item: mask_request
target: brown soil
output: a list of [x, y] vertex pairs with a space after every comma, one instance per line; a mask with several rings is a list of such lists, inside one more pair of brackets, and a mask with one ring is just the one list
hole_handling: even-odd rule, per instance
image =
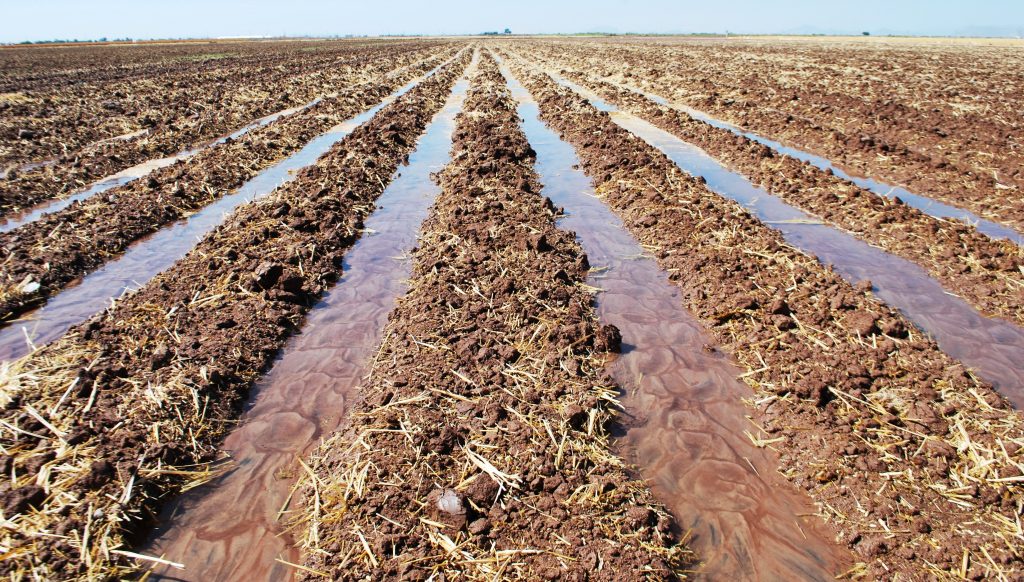
[[300, 463], [348, 418], [349, 409], [359, 398], [361, 382], [381, 341], [384, 327], [398, 297], [404, 294], [411, 271], [409, 256], [416, 244], [418, 231], [440, 189], [430, 176], [447, 164], [454, 124], [468, 88], [468, 72], [456, 82], [442, 109], [432, 118], [409, 160], [376, 201], [377, 208], [366, 218], [362, 229], [371, 235], [362, 237], [345, 253], [344, 275], [306, 316], [301, 333], [288, 339], [267, 373], [255, 382], [241, 419], [220, 444], [220, 450], [231, 459], [223, 473], [209, 483], [174, 498], [163, 510], [158, 528], [140, 548], [143, 553], [162, 556], [185, 565], [185, 570], [161, 566], [153, 571], [153, 579], [244, 580], [255, 582], [292, 582], [297, 571], [292, 565], [303, 561], [289, 524], [295, 484], [305, 473]]
[[601, 321], [619, 326], [625, 348], [610, 370], [613, 378], [623, 386], [621, 428], [616, 433], [615, 448], [626, 461], [636, 465], [658, 501], [662, 502], [688, 534], [688, 545], [701, 559], [693, 574], [698, 579], [783, 580], [829, 580], [855, 562], [845, 545], [835, 543], [835, 532], [817, 516], [810, 499], [778, 474], [779, 460], [772, 450], [757, 447], [750, 439], [749, 412], [744, 403], [751, 389], [738, 378], [743, 370], [720, 350], [701, 322], [681, 304], [679, 290], [604, 202], [597, 197], [571, 146], [563, 142], [536, 117], [539, 109], [528, 93], [513, 78], [510, 84], [524, 120], [522, 128], [537, 151], [539, 176], [553, 202], [567, 209], [557, 224], [573, 231], [593, 262], [587, 283], [598, 289], [595, 306]]
[[[420, 40], [406, 43], [244, 43], [183, 53], [170, 44], [162, 47], [93, 47], [53, 51], [23, 50], [0, 50], [0, 93], [6, 114], [0, 126], [0, 167], [72, 154], [88, 144], [143, 128], [159, 128], [165, 125], [187, 127], [194, 120], [217, 123], [210, 113], [237, 114], [243, 123], [274, 111], [305, 103], [368, 62], [419, 50], [439, 49], [445, 43]], [[153, 61], [120, 67], [119, 59], [129, 58], [149, 57]], [[79, 56], [92, 52], [92, 60], [73, 62]], [[66, 62], [53, 59], [54, 52], [69, 58]], [[3, 70], [27, 68], [4, 76]]]
[[1024, 416], [1010, 409], [1007, 401], [918, 334], [902, 316], [871, 297], [866, 284], [852, 287], [813, 259], [784, 244], [780, 234], [757, 221], [736, 204], [713, 194], [699, 181], [679, 171], [665, 156], [613, 123], [610, 118], [548, 78], [518, 67], [516, 72], [539, 101], [543, 118], [574, 146], [597, 189], [641, 242], [648, 245], [682, 291], [687, 307], [700, 317], [719, 341], [748, 370], [744, 379], [755, 391], [756, 418], [763, 428], [758, 441], [779, 451], [784, 475], [811, 495], [825, 519], [835, 524], [843, 541], [864, 561], [853, 571], [873, 578], [986, 577], [1021, 577], [1024, 561], [1013, 541], [1024, 497], [1021, 486], [1024, 463]]
[[[352, 418], [315, 455], [289, 504], [304, 510], [291, 532], [305, 536], [305, 565], [285, 564], [308, 578], [473, 578], [660, 579], [687, 574], [697, 559], [677, 529], [699, 513], [670, 518], [636, 470], [613, 455], [612, 431], [636, 426], [620, 421], [616, 383], [605, 374], [622, 339], [615, 328], [599, 325], [587, 285], [588, 261], [572, 234], [554, 227], [559, 211], [540, 192], [534, 157], [495, 65], [485, 57], [455, 135], [452, 162], [437, 178], [443, 191], [425, 228], [410, 292], [393, 313]], [[572, 92], [510, 55], [515, 72], [538, 99], [544, 120], [574, 147], [598, 194], [668, 274], [686, 308], [707, 327], [709, 355], [721, 348], [735, 359], [750, 390], [750, 442], [778, 454], [785, 488], [802, 488], [857, 563], [838, 576], [873, 579], [1024, 579], [1024, 415], [871, 294], [869, 281], [852, 286], [734, 203], [719, 196]], [[468, 53], [391, 105], [274, 193], [241, 207], [174, 266], [57, 341], [0, 368], [0, 575], [13, 579], [109, 579], [139, 576], [155, 558], [132, 556], [168, 498], [216, 476], [221, 441], [238, 419], [251, 387], [343, 269], [342, 263], [376, 203], [470, 59]], [[1019, 58], [1000, 47], [931, 48], [801, 42], [630, 40], [513, 42], [522, 52], [605, 79], [659, 93], [871, 174], [1020, 226], [1024, 223], [1019, 125]], [[249, 121], [260, 108], [304, 103], [360, 70], [368, 73], [454, 52], [457, 44], [410, 41], [211, 43], [0, 50], [0, 166], [68, 155], [56, 164], [11, 175], [27, 185], [49, 174], [55, 193], [76, 187], [67, 176], [92, 176], [129, 160], [142, 141], [94, 143], [138, 128], [150, 114], [152, 144], [194, 140], [224, 116]], [[160, 172], [5, 236], [4, 293], [10, 312], [34, 299], [12, 292], [28, 281], [48, 294], [126, 247], [130, 241], [202, 206], [326, 128], [377, 101], [389, 90], [377, 82]], [[978, 239], [975, 231], [930, 219], [747, 142], [601, 84], [601, 90], [665, 128], [694, 141], [787, 199], [881, 247], [915, 260], [984, 309], [1019, 322], [1020, 251]], [[719, 470], [702, 449], [678, 473]], [[728, 502], [730, 492], [711, 489], [708, 504]], [[18, 129], [37, 113], [40, 131]], [[701, 481], [674, 485], [702, 495]]]
[[898, 201], [887, 199], [799, 160], [780, 154], [747, 138], [694, 119], [684, 112], [658, 105], [644, 97], [606, 82], [596, 81], [583, 74], [566, 71], [568, 77], [597, 92], [608, 101], [697, 146], [788, 202], [888, 252], [918, 263], [949, 290], [963, 297], [984, 313], [1024, 324], [1024, 249], [1009, 240], [996, 241], [961, 222], [937, 219]]
[[341, 274], [344, 251], [359, 237], [359, 228], [393, 174], [444, 99], [469, 58], [467, 54], [389, 106], [338, 144], [314, 165], [267, 197], [241, 208], [176, 265], [103, 314], [69, 332], [62, 339], [5, 368], [1, 392], [4, 407], [3, 470], [12, 477], [0, 485], [7, 526], [0, 541], [7, 552], [0, 568], [4, 576], [34, 576], [41, 579], [89, 579], [117, 577], [138, 569], [138, 564], [118, 553], [149, 528], [165, 496], [209, 478], [209, 464], [252, 382], [261, 373], [316, 299]]
[[549, 54], [577, 53], [587, 55], [587, 69], [681, 102], [781, 142], [825, 156], [854, 173], [906, 186], [909, 190], [968, 209], [981, 216], [1024, 230], [1024, 136], [1021, 123], [1024, 89], [1018, 72], [1024, 64], [1017, 48], [938, 43], [928, 46], [869, 45], [773, 41], [762, 42], [713, 40], [654, 45], [648, 42], [607, 44], [599, 41], [546, 44]]
[[[242, 185], [261, 171], [299, 150], [310, 140], [339, 123], [371, 107], [406, 82], [428, 71], [437, 64], [431, 59], [403, 71], [395, 77], [353, 87], [306, 110], [252, 131], [237, 140], [214, 146], [187, 160], [153, 172], [148, 176], [90, 198], [6, 233], [0, 233], [3, 262], [0, 272], [0, 320], [13, 318], [121, 253], [134, 241], [194, 212]], [[38, 282], [38, 290], [25, 289], [27, 282]]]
[[[90, 183], [150, 159], [165, 157], [206, 143], [267, 115], [295, 106], [300, 106], [325, 93], [367, 82], [393, 69], [410, 64], [440, 50], [435, 44], [405, 47], [392, 46], [355, 51], [346, 58], [308, 61], [300, 71], [280, 65], [252, 80], [253, 71], [244, 67], [213, 79], [197, 74], [196, 79], [180, 80], [160, 96], [162, 103], [152, 103], [143, 115], [137, 102], [147, 98], [127, 89], [105, 88], [80, 100], [72, 111], [56, 106], [41, 106], [38, 96], [27, 95], [18, 108], [46, 123], [81, 131], [88, 127], [80, 119], [96, 118], [108, 123], [119, 123], [118, 128], [99, 134], [109, 138], [101, 142], [78, 144], [67, 136], [62, 137], [65, 149], [41, 166], [31, 169], [11, 170], [0, 182], [0, 214], [5, 214], [54, 198], [61, 198], [85, 187]], [[35, 138], [21, 140], [10, 147], [23, 157], [8, 162], [39, 161], [30, 144], [57, 130], [28, 124]], [[0, 136], [21, 131], [13, 126], [25, 126], [11, 110], [9, 131], [0, 124]], [[110, 110], [116, 102], [123, 115], [141, 116], [141, 121], [121, 121], [119, 114]], [[133, 131], [145, 131], [143, 135], [127, 139], [112, 138]], [[109, 99], [101, 104], [93, 103], [95, 93], [106, 95]], [[281, 76], [286, 69], [292, 76]], [[109, 91], [124, 97], [114, 98]]]
[[364, 39], [306, 40], [245, 40], [139, 41], [130, 46], [94, 43], [70, 45], [0, 46], [0, 92], [27, 91], [54, 91], [64, 87], [91, 83], [107, 92], [118, 82], [158, 77], [172, 84], [196, 74], [223, 74], [238, 69], [265, 74], [281, 71], [286, 76], [304, 71], [303, 64], [319, 67], [323, 63], [343, 64], [354, 55], [386, 49], [402, 51], [405, 47], [422, 46], [428, 40], [420, 38], [382, 40], [368, 38]]
[[689, 555], [675, 543], [668, 515], [653, 502], [649, 491], [608, 450], [608, 425], [614, 417], [615, 386], [600, 372], [620, 340], [616, 329], [598, 326], [584, 282], [588, 261], [571, 233], [556, 229], [552, 202], [537, 194], [540, 186], [532, 169], [535, 156], [519, 127], [514, 105], [494, 62], [484, 57], [455, 131], [452, 162], [439, 177], [443, 190], [424, 228], [410, 291], [394, 311], [350, 426], [323, 444], [305, 490], [308, 557], [305, 579], [494, 579], [624, 580], [673, 577]]

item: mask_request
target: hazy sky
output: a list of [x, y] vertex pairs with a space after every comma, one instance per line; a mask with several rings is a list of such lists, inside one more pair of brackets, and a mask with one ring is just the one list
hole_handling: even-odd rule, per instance
[[0, 42], [62, 38], [95, 39], [101, 37], [155, 38], [286, 35], [403, 34], [462, 34], [510, 28], [517, 33], [585, 32], [590, 31], [627, 32], [856, 33], [867, 30], [875, 34], [1000, 35], [1024, 36], [1024, 0], [591, 0], [587, 1], [527, 0], [488, 2], [484, 0], [379, 0], [375, 1], [271, 0], [0, 0]]

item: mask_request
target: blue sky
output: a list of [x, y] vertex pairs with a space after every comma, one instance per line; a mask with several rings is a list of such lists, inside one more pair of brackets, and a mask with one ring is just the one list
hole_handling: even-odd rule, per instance
[[1024, 36], [1024, 0], [729, 0], [591, 0], [587, 1], [523, 0], [512, 2], [489, 2], [478, 0], [379, 0], [375, 1], [271, 0], [0, 0], [0, 42], [62, 38], [94, 39], [101, 37], [159, 38], [286, 35], [403, 34], [461, 34], [509, 28], [518, 33], [544, 33], [600, 31], [620, 32], [853, 33], [869, 31], [875, 34], [999, 35]]

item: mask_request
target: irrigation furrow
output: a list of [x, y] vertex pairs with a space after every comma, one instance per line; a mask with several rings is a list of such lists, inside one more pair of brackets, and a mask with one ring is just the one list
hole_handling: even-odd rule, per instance
[[302, 333], [289, 340], [268, 374], [256, 382], [240, 426], [229, 434], [221, 448], [231, 459], [230, 469], [213, 481], [182, 496], [164, 511], [161, 526], [144, 548], [146, 554], [160, 555], [187, 566], [182, 571], [167, 567], [156, 572], [177, 580], [288, 580], [295, 571], [284, 563], [297, 563], [302, 559], [283, 523], [295, 479], [304, 472], [299, 463], [323, 437], [336, 430], [359, 395], [359, 384], [374, 353], [395, 301], [403, 292], [411, 269], [407, 256], [416, 243], [416, 235], [438, 190], [430, 175], [446, 166], [455, 116], [460, 109], [469, 82], [461, 79], [418, 143], [407, 164], [377, 199], [377, 209], [365, 221], [363, 236], [345, 256], [343, 277], [308, 314]]
[[[1016, 83], [1013, 52], [971, 55], [954, 48], [956, 66], [944, 66], [913, 50], [903, 54], [897, 68], [893, 62], [863, 60], [864, 52], [846, 62], [869, 75], [848, 75], [830, 65], [792, 68], [794, 61], [763, 59], [763, 45], [752, 60], [733, 61], [736, 53], [723, 47], [691, 46], [684, 50], [651, 55], [650, 47], [626, 49], [613, 57], [599, 46], [591, 45], [586, 68], [601, 70], [604, 75], [696, 106], [779, 141], [822, 154], [863, 175], [873, 175], [964, 209], [1024, 232], [1024, 207], [1019, 200], [1022, 186], [1018, 97], [1008, 87]], [[898, 74], [885, 83], [877, 76], [906, 67], [917, 70], [917, 74]], [[813, 60], [839, 58], [835, 49], [823, 50]], [[932, 94], [923, 105], [920, 90]], [[564, 46], [556, 48], [561, 55], [573, 50]], [[928, 74], [916, 68], [927, 62]], [[804, 79], [794, 82], [794, 74]]]
[[563, 79], [558, 80], [573, 90], [587, 94], [589, 100], [600, 109], [611, 112], [614, 122], [657, 148], [688, 173], [703, 179], [711, 190], [742, 205], [759, 219], [779, 229], [788, 243], [835, 269], [852, 284], [870, 284], [877, 296], [896, 308], [927, 334], [934, 338], [945, 352], [971, 367], [977, 374], [997, 388], [1018, 407], [1024, 407], [1024, 328], [1009, 322], [985, 317], [969, 304], [946, 290], [917, 265], [871, 246], [846, 233], [821, 223], [729, 170], [703, 151], [637, 117], [621, 112], [595, 95]]
[[0, 233], [12, 231], [22, 226], [36, 221], [44, 216], [64, 209], [76, 202], [80, 202], [97, 195], [145, 176], [154, 171], [195, 156], [203, 149], [215, 146], [230, 140], [237, 140], [253, 129], [261, 127], [279, 119], [316, 105], [322, 99], [318, 98], [303, 107], [288, 109], [262, 118], [243, 127], [230, 134], [212, 141], [207, 144], [184, 150], [170, 156], [150, 159], [105, 177], [93, 183], [88, 187], [63, 198], [45, 197], [50, 200], [19, 212], [10, 214], [1, 219]]
[[34, 347], [54, 340], [72, 326], [82, 322], [110, 305], [111, 301], [127, 292], [138, 288], [182, 257], [207, 233], [223, 222], [228, 214], [241, 205], [266, 195], [282, 184], [292, 179], [297, 171], [311, 164], [354, 129], [371, 118], [383, 107], [415, 86], [418, 80], [414, 80], [368, 110], [338, 125], [305, 144], [302, 149], [257, 175], [233, 192], [212, 203], [185, 219], [138, 241], [127, 248], [123, 255], [110, 261], [75, 284], [52, 297], [42, 306], [25, 314], [22, 321], [0, 329], [0, 360], [11, 360], [29, 353]]
[[697, 572], [705, 578], [828, 580], [852, 562], [851, 556], [831, 542], [834, 534], [815, 517], [809, 500], [778, 475], [778, 459], [767, 450], [757, 448], [745, 434], [751, 430], [743, 400], [750, 390], [738, 379], [742, 372], [719, 352], [699, 321], [683, 307], [678, 291], [652, 259], [644, 257], [644, 250], [607, 206], [597, 198], [572, 149], [538, 119], [538, 106], [523, 86], [506, 72], [519, 105], [527, 138], [538, 153], [537, 169], [546, 192], [566, 213], [558, 225], [574, 232], [586, 251], [592, 270], [587, 283], [598, 289], [597, 312], [602, 321], [617, 326], [628, 350], [616, 360], [612, 375], [626, 390], [622, 398], [627, 431], [619, 443], [661, 500], [690, 535], [690, 544], [702, 560]]
[[447, 65], [348, 135], [312, 166], [268, 196], [238, 210], [181, 261], [111, 309], [27, 357], [4, 366], [2, 444], [10, 456], [4, 458], [6, 526], [0, 538], [6, 556], [0, 567], [3, 575], [55, 579], [119, 577], [153, 563], [127, 554], [133, 536], [146, 532], [166, 495], [211, 479], [210, 465], [250, 386], [300, 323], [310, 307], [341, 273], [344, 256], [400, 162], [415, 148], [415, 141], [443, 103], [470, 56], [465, 53], [457, 62]]
[[556, 579], [631, 580], [668, 578], [690, 554], [667, 531], [670, 521], [641, 481], [631, 479], [622, 463], [609, 452], [607, 426], [613, 415], [614, 390], [599, 374], [615, 342], [613, 331], [598, 324], [583, 286], [587, 259], [570, 234], [556, 228], [552, 203], [540, 196], [529, 145], [519, 128], [514, 106], [493, 61], [484, 58], [457, 125], [451, 163], [440, 176], [442, 191], [426, 222], [409, 291], [394, 311], [349, 427], [327, 439], [315, 456], [303, 495], [300, 522], [305, 529], [307, 554], [302, 579], [424, 579], [432, 574], [447, 579]]
[[838, 540], [850, 548], [861, 562], [853, 569], [873, 578], [946, 576], [1020, 576], [1024, 562], [1015, 549], [1023, 539], [1016, 525], [1024, 495], [1024, 417], [994, 390], [919, 334], [904, 317], [872, 297], [866, 285], [853, 286], [811, 257], [785, 243], [781, 233], [764, 225], [740, 206], [708, 189], [704, 180], [687, 175], [657, 149], [633, 135], [583, 99], [546, 76], [515, 66], [514, 71], [538, 100], [542, 118], [576, 148], [585, 172], [594, 180], [596, 192], [621, 216], [627, 228], [656, 258], [682, 292], [683, 303], [701, 319], [722, 346], [746, 369], [742, 378], [751, 388], [754, 420], [749, 438], [757, 445], [777, 449], [785, 477], [808, 492], [822, 516], [840, 532]]
[[[156, 170], [195, 156], [205, 149], [242, 138], [247, 133], [284, 117], [307, 111], [325, 98], [338, 97], [335, 93], [330, 95], [321, 95], [302, 106], [289, 108], [264, 116], [232, 132], [204, 143], [195, 141], [187, 148], [170, 155], [153, 154], [177, 149], [178, 143], [161, 146], [149, 131], [131, 142], [132, 147], [139, 146], [138, 151], [91, 151], [86, 147], [73, 159], [31, 164], [40, 171], [15, 179], [4, 177], [4, 197], [9, 198], [8, 206], [22, 206], [19, 212], [6, 214], [0, 221], [0, 232], [6, 232], [35, 221], [44, 215], [56, 212], [71, 205], [143, 177]], [[401, 67], [395, 67], [393, 60], [369, 63], [361, 69], [359, 75], [350, 75], [351, 85], [364, 84], [365, 80], [381, 76], [395, 76], [405, 69], [418, 70], [425, 63], [436, 63], [444, 60], [435, 55]], [[93, 181], [88, 187], [74, 191], [74, 184]], [[53, 167], [56, 162], [64, 163], [65, 169]], [[86, 173], [88, 175], [70, 176], [68, 172]], [[160, 138], [173, 139], [178, 132]], [[42, 189], [42, 194], [32, 192]]]
[[43, 217], [12, 232], [0, 234], [0, 241], [5, 253], [0, 271], [0, 316], [9, 319], [22, 313], [78, 278], [92, 271], [122, 253], [132, 242], [204, 207], [241, 186], [267, 168], [299, 150], [316, 136], [384, 99], [388, 94], [437, 63], [422, 63], [391, 78], [345, 90], [336, 97], [323, 100], [308, 110], [247, 133], [241, 140], [224, 143], [206, 150], [184, 162], [153, 172], [145, 181], [139, 180]]
[[746, 136], [737, 137], [728, 130], [714, 127], [683, 112], [659, 105], [635, 93], [575, 73], [567, 76], [616, 106], [704, 150], [785, 201], [885, 251], [918, 264], [947, 288], [961, 296], [985, 314], [1024, 324], [1024, 249], [1024, 236], [1016, 235], [1012, 241], [996, 241], [967, 225], [930, 216], [926, 213], [895, 201], [887, 203], [882, 197], [764, 145], [758, 145]]
[[1019, 245], [1024, 244], [1024, 235], [1018, 231], [983, 218], [965, 209], [947, 204], [926, 196], [913, 193], [904, 188], [872, 179], [851, 175], [826, 158], [792, 147], [786, 146], [777, 141], [769, 139], [713, 117], [706, 113], [681, 104], [675, 104], [664, 98], [627, 85], [618, 85], [627, 90], [644, 96], [656, 103], [685, 113], [695, 120], [701, 121], [716, 128], [725, 130], [767, 147], [778, 153], [808, 164], [822, 171], [830, 172], [840, 180], [847, 181], [864, 190], [891, 199], [898, 198], [909, 206], [937, 219], [953, 219], [975, 227], [977, 231], [993, 239], [1009, 239]]
[[[0, 158], [4, 158], [3, 166], [25, 166], [30, 160], [38, 170], [19, 171], [13, 179], [0, 182], [0, 208], [4, 213], [71, 192], [79, 184], [87, 183], [151, 158], [161, 157], [196, 146], [248, 121], [307, 103], [324, 87], [355, 84], [408, 63], [439, 47], [422, 44], [408, 48], [397, 45], [349, 49], [343, 59], [292, 55], [275, 66], [271, 61], [244, 64], [218, 71], [201, 71], [201, 64], [179, 64], [180, 74], [141, 78], [105, 86], [89, 79], [72, 87], [24, 92], [22, 88], [13, 89], [23, 98], [7, 106], [1, 127], [5, 138], [0, 141]], [[27, 131], [28, 137], [15, 139]]]

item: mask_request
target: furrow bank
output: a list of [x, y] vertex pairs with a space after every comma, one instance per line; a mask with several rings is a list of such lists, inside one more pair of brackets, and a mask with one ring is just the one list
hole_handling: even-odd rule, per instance
[[379, 195], [445, 98], [470, 57], [466, 52], [343, 139], [315, 165], [271, 195], [240, 209], [177, 264], [100, 316], [72, 330], [60, 340], [4, 367], [2, 444], [9, 455], [4, 460], [3, 504], [8, 525], [0, 538], [6, 557], [0, 568], [5, 576], [74, 579], [119, 577], [153, 564], [123, 554], [149, 529], [165, 496], [212, 478], [210, 465], [252, 382], [264, 371], [288, 336], [296, 332], [311, 304], [341, 275], [343, 259]]
[[750, 440], [778, 451], [785, 476], [812, 496], [822, 516], [840, 531], [839, 541], [849, 546], [863, 561], [853, 570], [877, 578], [939, 575], [1020, 576], [1024, 563], [1016, 547], [1022, 537], [1016, 524], [1022, 504], [1024, 418], [1003, 398], [920, 335], [900, 314], [875, 301], [865, 286], [853, 287], [814, 259], [786, 245], [779, 233], [758, 222], [739, 206], [710, 192], [700, 180], [686, 175], [657, 150], [620, 128], [605, 114], [549, 78], [517, 65], [513, 70], [539, 101], [542, 118], [575, 147], [599, 194], [614, 208], [634, 235], [647, 246], [680, 289], [684, 303], [746, 370], [742, 379], [752, 388], [751, 411], [760, 428]]
[[451, 163], [440, 176], [442, 191], [425, 225], [409, 291], [393, 313], [349, 427], [326, 440], [315, 457], [303, 497], [305, 510], [296, 518], [306, 533], [303, 579], [426, 578], [625, 580], [672, 578], [691, 558], [671, 533], [671, 519], [608, 447], [608, 426], [614, 417], [616, 386], [600, 372], [618, 343], [616, 330], [598, 325], [584, 281], [587, 259], [570, 234], [556, 228], [552, 203], [537, 193], [540, 186], [532, 169], [534, 154], [520, 129], [514, 105], [494, 62], [485, 57], [457, 124]]
[[682, 139], [694, 144], [784, 200], [877, 247], [920, 265], [948, 289], [961, 296], [985, 314], [1024, 324], [1024, 248], [1011, 241], [991, 239], [964, 223], [934, 218], [897, 200], [889, 200], [787, 155], [780, 155], [763, 145], [695, 119], [683, 112], [659, 105], [644, 97], [608, 83], [591, 79], [583, 73], [567, 71], [569, 77], [625, 110]]
[[[48, 200], [63, 199], [97, 181], [106, 181], [110, 177], [150, 160], [167, 157], [208, 146], [210, 141], [229, 135], [239, 138], [239, 126], [251, 127], [265, 116], [277, 113], [289, 113], [308, 105], [309, 101], [296, 103], [296, 97], [284, 92], [288, 99], [275, 109], [279, 102], [264, 99], [240, 111], [225, 104], [219, 107], [209, 106], [210, 111], [201, 116], [172, 117], [151, 127], [144, 127], [119, 138], [110, 138], [67, 151], [55, 158], [29, 168], [24, 167], [10, 171], [0, 180], [0, 214], [11, 216]], [[316, 90], [316, 97], [323, 98], [325, 92], [365, 83], [392, 70], [412, 65], [438, 49], [422, 49], [409, 52], [390, 51], [367, 55], [346, 66], [336, 65], [346, 73], [328, 81], [321, 71], [301, 74], [299, 78]], [[224, 98], [245, 93], [245, 87], [234, 87]]]
[[266, 375], [255, 382], [240, 422], [224, 440], [221, 449], [231, 462], [217, 478], [180, 496], [165, 507], [160, 525], [142, 549], [146, 554], [163, 556], [186, 566], [182, 571], [172, 567], [156, 568], [154, 577], [179, 581], [234, 580], [282, 582], [293, 579], [301, 555], [288, 528], [288, 512], [296, 480], [305, 473], [300, 461], [347, 419], [349, 408], [360, 398], [360, 383], [379, 345], [385, 325], [397, 298], [403, 294], [412, 268], [409, 254], [416, 244], [419, 228], [439, 190], [431, 177], [447, 165], [455, 116], [461, 109], [474, 63], [470, 63], [465, 76], [456, 82], [446, 103], [426, 128], [408, 162], [378, 198], [374, 212], [365, 220], [363, 235], [345, 255], [342, 277], [309, 312], [301, 332], [288, 340]]
[[187, 160], [153, 172], [144, 180], [138, 180], [48, 215], [0, 236], [3, 260], [0, 264], [0, 319], [10, 320], [123, 252], [132, 242], [196, 211], [239, 187], [262, 171], [297, 151], [321, 133], [379, 102], [400, 86], [429, 70], [438, 63], [430, 61], [401, 72], [393, 78], [348, 89], [336, 97], [323, 100], [307, 110], [252, 131], [236, 141], [229, 141], [206, 150]]

